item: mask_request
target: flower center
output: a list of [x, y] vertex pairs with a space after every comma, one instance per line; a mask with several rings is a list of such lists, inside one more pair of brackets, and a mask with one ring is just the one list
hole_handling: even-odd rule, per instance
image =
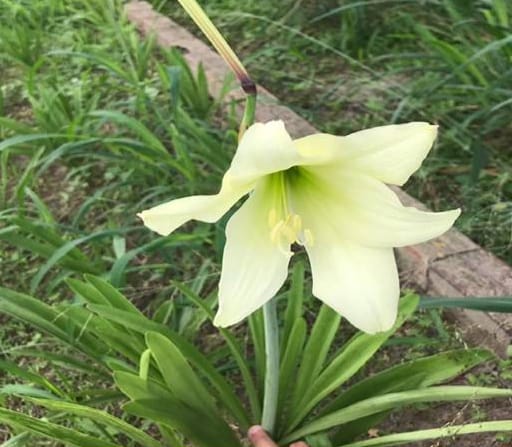
[[290, 198], [290, 183], [286, 178], [286, 171], [277, 173], [272, 175], [273, 191], [273, 205], [270, 210], [268, 216], [268, 224], [270, 232], [270, 240], [283, 252], [289, 254], [291, 245], [295, 243], [312, 246], [314, 242], [313, 235], [309, 228], [304, 228], [301, 216], [294, 212]]

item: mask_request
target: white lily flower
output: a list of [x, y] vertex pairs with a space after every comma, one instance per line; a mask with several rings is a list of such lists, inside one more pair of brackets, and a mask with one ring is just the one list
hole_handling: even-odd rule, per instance
[[189, 220], [215, 222], [246, 194], [252, 194], [228, 222], [219, 289], [219, 309], [214, 322], [218, 326], [225, 327], [239, 322], [263, 305], [277, 293], [287, 277], [292, 244], [297, 243], [305, 247], [311, 263], [314, 295], [342, 315], [358, 328], [370, 334], [390, 329], [396, 318], [399, 295], [399, 282], [393, 248], [423, 242], [446, 232], [460, 214], [460, 210], [433, 213], [402, 206], [396, 194], [384, 184], [402, 185], [419, 168], [436, 138], [437, 126], [419, 122], [378, 127], [340, 137], [326, 134], [315, 134], [293, 141], [281, 121], [254, 124], [244, 134], [230, 167], [224, 176], [220, 192], [215, 195], [186, 197], [171, 201], [140, 213], [145, 225], [162, 235], [167, 235]]

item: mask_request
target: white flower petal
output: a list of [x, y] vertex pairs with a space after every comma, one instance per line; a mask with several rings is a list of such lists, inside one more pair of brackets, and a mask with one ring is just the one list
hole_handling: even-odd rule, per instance
[[356, 170], [390, 184], [403, 185], [414, 172], [418, 169], [430, 150], [437, 135], [437, 126], [422, 122], [412, 122], [406, 124], [382, 126], [364, 130], [342, 137], [325, 134], [315, 134], [294, 141], [297, 149], [303, 158], [309, 159], [309, 164], [314, 165], [333, 163], [343, 170]]
[[252, 188], [252, 184], [244, 185], [239, 185], [229, 184], [225, 181], [221, 190], [217, 195], [200, 195], [181, 198], [165, 203], [144, 211], [138, 214], [148, 228], [164, 236], [169, 234], [186, 222], [193, 219], [208, 222], [215, 222], [233, 206], [241, 197], [249, 192]]
[[300, 168], [302, 174], [296, 188], [300, 192], [293, 195], [293, 203], [298, 203], [301, 208], [309, 209], [311, 213], [319, 214], [345, 238], [367, 247], [398, 247], [420, 243], [439, 236], [449, 230], [460, 213], [459, 209], [436, 213], [421, 211], [415, 208], [403, 206], [394, 192], [378, 180], [358, 173], [339, 172], [335, 167], [316, 166], [318, 167]]
[[400, 290], [396, 265], [392, 249], [362, 247], [341, 239], [336, 233], [330, 232], [319, 233], [324, 231], [321, 227], [316, 230], [311, 229], [315, 236], [314, 244], [306, 247], [310, 260], [313, 278], [313, 295], [321, 300], [339, 313], [357, 328], [371, 334], [391, 329], [396, 319], [399, 295]]
[[251, 191], [259, 179], [265, 175], [287, 169], [299, 163], [300, 157], [282, 121], [272, 121], [267, 123], [257, 123], [251, 126], [245, 133], [238, 147], [230, 167], [224, 176], [221, 191], [215, 195], [203, 195], [180, 198], [141, 212], [138, 216], [143, 219], [145, 225], [154, 231], [162, 235], [167, 235], [186, 222], [193, 219], [208, 222], [215, 222], [225, 213], [244, 195]]
[[214, 321], [215, 326], [225, 327], [237, 323], [259, 308], [274, 296], [287, 278], [289, 260], [292, 254], [289, 250], [277, 247], [271, 240], [268, 220], [269, 212], [269, 205], [272, 201], [270, 183], [269, 179], [264, 179], [257, 187], [249, 198], [228, 222], [226, 230], [227, 239], [223, 255], [222, 272], [219, 287], [219, 309]]
[[301, 215], [304, 230], [308, 232], [305, 245], [311, 264], [313, 279], [313, 294], [342, 315], [358, 328], [368, 333], [374, 333], [387, 330], [392, 326], [396, 318], [399, 293], [398, 274], [392, 248], [376, 248], [366, 247], [347, 239], [347, 235], [338, 228], [339, 213], [333, 213], [327, 202], [313, 200], [321, 197], [316, 193], [306, 189], [292, 196], [295, 211]]
[[294, 145], [292, 140], [285, 128], [283, 121], [272, 121], [265, 123], [257, 123], [252, 125], [244, 134], [234, 157], [230, 169], [226, 172], [226, 177], [237, 182], [252, 182], [265, 175], [287, 169], [300, 163], [301, 158]]

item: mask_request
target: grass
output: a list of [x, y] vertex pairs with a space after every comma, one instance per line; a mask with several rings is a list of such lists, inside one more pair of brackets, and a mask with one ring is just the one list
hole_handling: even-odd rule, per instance
[[[149, 233], [134, 216], [140, 210], [173, 197], [215, 191], [236, 145], [236, 127], [221, 105], [222, 98], [210, 98], [204, 75], [192, 73], [178, 53], [157, 48], [152, 40], [142, 40], [120, 16], [120, 0], [0, 0], [0, 20], [11, 25], [0, 29], [0, 285], [28, 293], [57, 308], [63, 301], [79, 307], [83, 304], [65, 283], [93, 273], [109, 280], [153, 320], [166, 325], [193, 340], [205, 321], [186, 299], [187, 292], [206, 297], [208, 306], [214, 303], [226, 218], [215, 225], [194, 224], [166, 239]], [[463, 3], [437, 2], [434, 8], [418, 11], [405, 1], [347, 3], [341, 10], [336, 3], [284, 2], [275, 8], [265, 1], [245, 3], [243, 14], [232, 0], [209, 1], [209, 10], [244, 56], [257, 81], [283, 94], [281, 99], [326, 131], [337, 133], [391, 121], [425, 119], [442, 123], [443, 134], [432, 158], [410, 185], [410, 190], [435, 208], [463, 205], [466, 212], [459, 224], [464, 231], [509, 261], [512, 226], [511, 154], [506, 151], [511, 129], [506, 115], [510, 112], [507, 59], [510, 55], [509, 43], [494, 45], [507, 39], [510, 11], [498, 1], [488, 13], [464, 10]], [[78, 384], [86, 391], [111, 383], [79, 369], [69, 376], [60, 369], [69, 351], [47, 354], [55, 348], [37, 331], [1, 316], [0, 355], [60, 386], [71, 395]], [[408, 358], [462, 344], [455, 332], [434, 311], [422, 313], [390, 345], [376, 365], [391, 363], [389, 355]], [[504, 380], [510, 380], [510, 361], [498, 369]], [[0, 400], [5, 386], [15, 375], [7, 373], [0, 386]], [[471, 56], [486, 48], [482, 57], [472, 61]], [[19, 441], [19, 445], [34, 445], [32, 438]], [[483, 23], [488, 23], [480, 34], [472, 32]], [[488, 376], [474, 376], [475, 383], [484, 382]], [[217, 343], [206, 336], [202, 344]], [[310, 316], [317, 304], [308, 303]], [[97, 434], [95, 426], [84, 429]], [[0, 437], [12, 434], [5, 430]]]
[[[193, 74], [178, 52], [159, 50], [151, 40], [140, 40], [130, 25], [120, 18], [122, 2], [50, 0], [43, 2], [0, 0], [0, 20], [13, 26], [0, 29], [0, 274], [3, 286], [39, 297], [45, 302], [57, 308], [62, 300], [79, 305], [78, 297], [64, 284], [71, 278], [80, 278], [87, 273], [105, 276], [155, 320], [191, 339], [204, 322], [171, 279], [186, 284], [192, 292], [210, 296], [218, 273], [222, 230], [199, 224], [192, 231], [167, 238], [155, 237], [135, 217], [140, 210], [170, 198], [198, 192], [214, 192], [230, 160], [236, 140], [236, 130], [228, 131], [218, 124], [230, 120], [220, 111], [221, 98], [210, 98], [204, 74]], [[74, 368], [72, 373], [62, 366], [66, 358], [77, 361], [74, 349], [57, 349], [37, 331], [2, 316], [0, 357], [8, 362], [0, 364], [0, 399], [4, 405], [40, 416], [40, 410], [7, 396], [14, 392], [31, 394], [40, 384], [13, 386], [13, 382], [30, 382], [33, 377], [15, 369], [9, 361], [63, 389], [68, 397], [81, 388], [83, 395], [72, 399], [91, 398], [90, 391], [111, 386], [111, 379]], [[34, 440], [21, 431], [0, 427], [0, 440], [19, 434], [17, 445], [34, 445]], [[84, 430], [99, 437], [106, 435], [93, 426], [84, 426]]]
[[[277, 4], [267, 1], [238, 3], [231, 0], [213, 0], [204, 2], [208, 12], [242, 56], [254, 78], [279, 96], [281, 101], [309, 120], [323, 131], [342, 135], [364, 127], [396, 122], [424, 120], [440, 124], [440, 137], [433, 152], [405, 189], [435, 210], [462, 206], [463, 213], [457, 224], [460, 230], [507, 262], [512, 263], [512, 153], [510, 149], [512, 101], [512, 71], [509, 66], [512, 55], [512, 9], [506, 0], [479, 1], [433, 0], [418, 1], [398, 0], [348, 1], [341, 4], [336, 1], [313, 2], [290, 0]], [[156, 1], [152, 3], [196, 32], [190, 21], [168, 3]]]

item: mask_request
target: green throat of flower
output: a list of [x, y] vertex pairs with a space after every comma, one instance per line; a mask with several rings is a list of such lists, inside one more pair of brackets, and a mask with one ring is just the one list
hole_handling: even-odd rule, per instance
[[301, 245], [312, 246], [314, 242], [314, 238], [310, 229], [304, 227], [303, 220], [299, 214], [297, 214], [293, 208], [293, 202], [291, 191], [295, 189], [298, 178], [300, 175], [299, 168], [294, 167], [287, 170], [278, 172], [270, 175], [268, 179], [270, 210], [268, 214], [268, 225], [270, 233], [270, 238], [273, 244], [277, 246], [282, 252], [289, 254], [291, 245], [297, 243]]

